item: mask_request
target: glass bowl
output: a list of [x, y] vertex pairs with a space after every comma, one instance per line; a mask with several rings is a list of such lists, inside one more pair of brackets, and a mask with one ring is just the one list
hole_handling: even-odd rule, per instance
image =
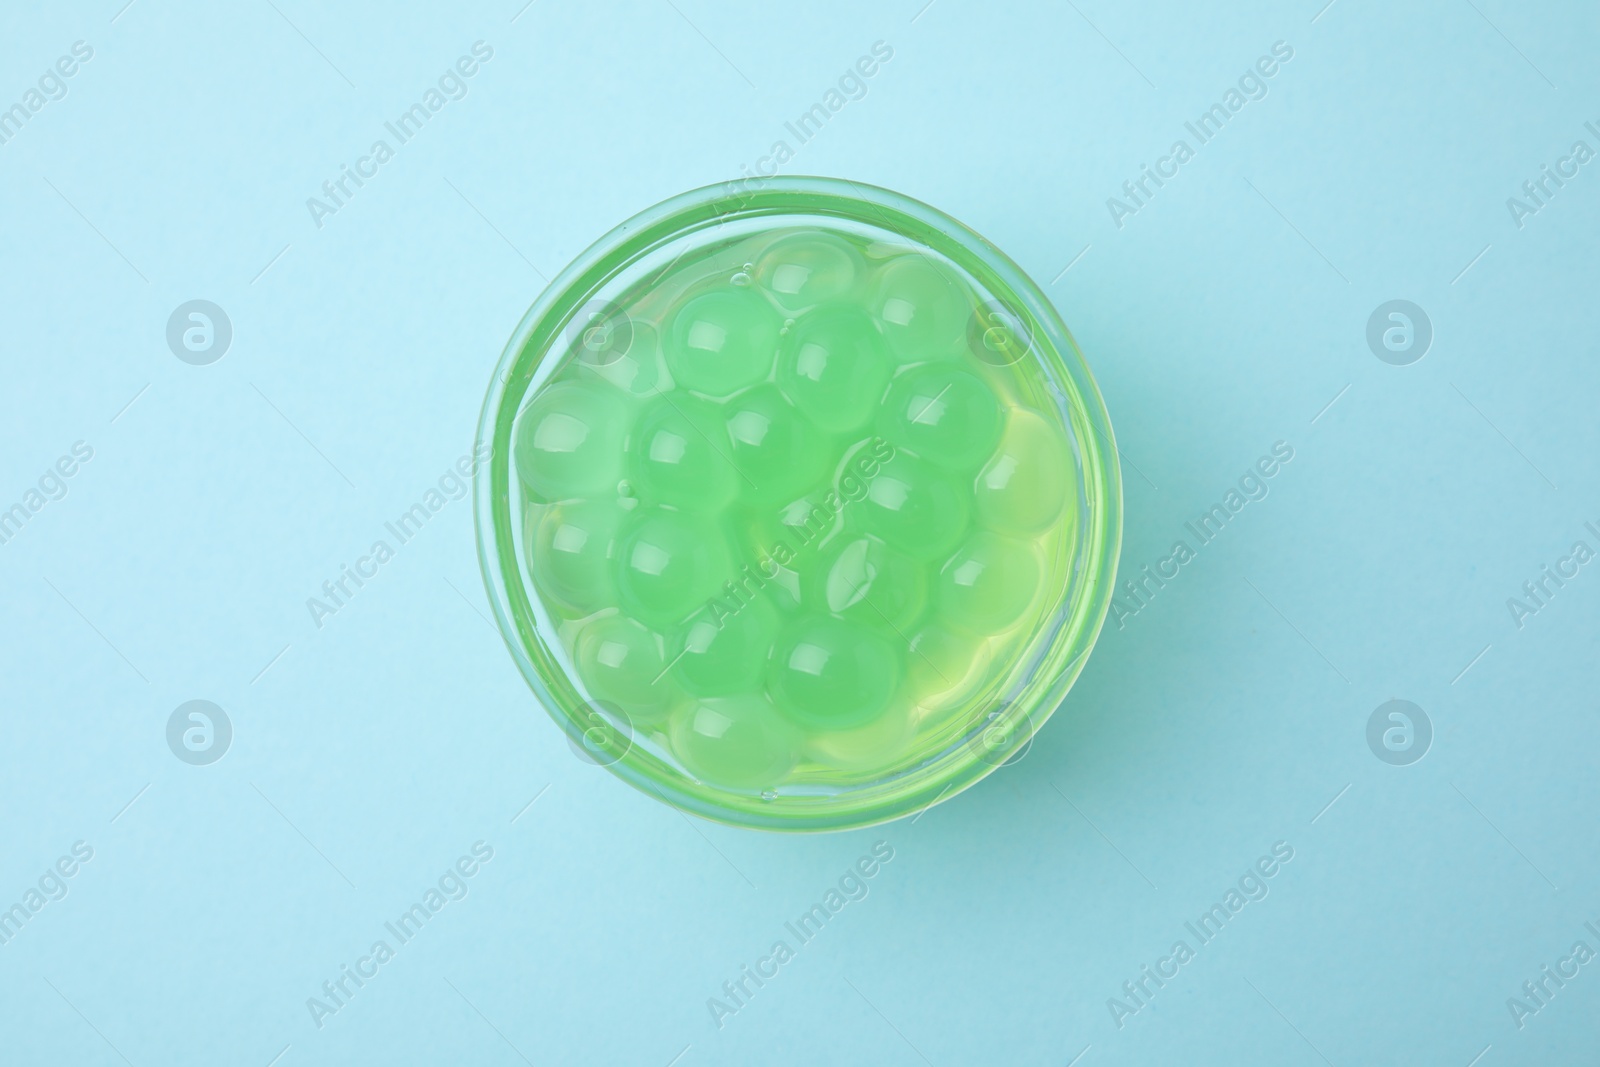
[[[490, 458], [473, 479], [479, 560], [498, 625], [522, 675], [579, 756], [680, 809], [733, 825], [773, 830], [839, 830], [896, 819], [954, 795], [1023, 753], [1079, 674], [1110, 606], [1121, 531], [1121, 484], [1111, 426], [1097, 387], [1071, 335], [1038, 287], [994, 245], [938, 210], [888, 190], [832, 178], [784, 177], [694, 189], [633, 216], [582, 253], [538, 297], [506, 346], [486, 397], [476, 444]], [[733, 611], [770, 594], [783, 627], [834, 636], [782, 638], [715, 661], [721, 674], [685, 670], [722, 646], [651, 616], [664, 602], [632, 567], [657, 528], [673, 527], [684, 559], [712, 541], [791, 582], [729, 595]], [[835, 450], [821, 481], [800, 501], [763, 500], [774, 521], [754, 509], [756, 479], [744, 490], [709, 452], [694, 466], [661, 467], [704, 443], [739, 471], [737, 422], [776, 407], [810, 425]], [[602, 622], [622, 636], [603, 647], [664, 664], [652, 690], [611, 685], [583, 641]], [[906, 587], [929, 591], [900, 615], [864, 598], [869, 579], [893, 596], [896, 536], [939, 553], [901, 565]], [[798, 537], [806, 507], [823, 507], [813, 558], [768, 559], [753, 537]], [[623, 415], [542, 415], [563, 388], [582, 404]], [[917, 513], [902, 501], [926, 482], [946, 504]], [[567, 501], [564, 486], [605, 482], [597, 498]], [[569, 553], [587, 530], [611, 530], [583, 556]], [[730, 697], [714, 687], [739, 674], [753, 693]], [[820, 646], [853, 671], [815, 666]], [[715, 593], [696, 615], [723, 624]], [[862, 703], [868, 722], [828, 719]], [[774, 462], [772, 478], [793, 480], [796, 462]], [[739, 362], [748, 351], [768, 352], [754, 371]], [[681, 417], [674, 432], [648, 427]]]

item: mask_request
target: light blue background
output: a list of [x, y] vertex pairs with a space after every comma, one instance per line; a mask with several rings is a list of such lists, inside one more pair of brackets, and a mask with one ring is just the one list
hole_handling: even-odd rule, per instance
[[[0, 952], [0, 1032], [6, 1064], [1054, 1064], [1567, 1064], [1600, 1056], [1600, 962], [1589, 965], [1519, 1031], [1505, 1002], [1600, 921], [1596, 707], [1600, 565], [1589, 565], [1519, 631], [1504, 602], [1600, 522], [1596, 269], [1600, 164], [1591, 164], [1520, 230], [1504, 202], [1600, 120], [1594, 7], [1495, 0], [1173, 3], [799, 5], [496, 3], [339, 6], [302, 1], [99, 0], [83, 5], [9, 5], [0, 39], [0, 106], [10, 106], [78, 39], [95, 57], [0, 152], [0, 507], [10, 506], [78, 439], [95, 455], [1, 552], [0, 908], [80, 839], [95, 856]], [[912, 822], [827, 837], [775, 837], [693, 821], [572, 757], [488, 625], [468, 502], [452, 502], [320, 630], [304, 603], [468, 451], [494, 360], [546, 278], [621, 219], [683, 189], [738, 177], [878, 39], [895, 56], [785, 169], [883, 184], [941, 207], [998, 243], [1047, 289], [1097, 372], [1125, 457], [1125, 568], [1152, 563], [1278, 439], [1294, 461], [1123, 630], [1108, 627], [1080, 682], [1024, 760]], [[1120, 231], [1104, 203], [1280, 39], [1295, 58]], [[342, 1011], [314, 1026], [305, 1003], [479, 839], [495, 857]], [[321, 230], [304, 204], [479, 39], [495, 58]], [[1278, 840], [1294, 861], [1121, 1030], [1106, 1005]], [[706, 1006], [879, 839], [895, 859], [719, 1031]], [[1436, 729], [1422, 762], [1390, 767], [1366, 747], [1367, 716], [1391, 696], [1417, 702]], [[1436, 337], [1420, 363], [1390, 367], [1365, 345], [1368, 314], [1393, 297], [1425, 307]], [[236, 733], [220, 763], [189, 767], [166, 747], [168, 714], [194, 697], [222, 704]], [[166, 348], [168, 314], [194, 297], [226, 308], [235, 338], [220, 363], [191, 367]]]

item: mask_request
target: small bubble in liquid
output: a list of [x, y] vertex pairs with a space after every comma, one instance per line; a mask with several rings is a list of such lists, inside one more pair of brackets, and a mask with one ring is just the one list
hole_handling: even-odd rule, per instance
[[776, 791], [771, 789], [761, 791], [760, 797], [765, 801], [772, 801], [776, 799], [778, 795]]
[[741, 287], [746, 287], [751, 284], [752, 280], [750, 275], [743, 270], [734, 274], [730, 280], [733, 285]]
[[794, 327], [796, 319], [791, 318], [786, 318], [780, 330], [780, 336], [785, 335]]

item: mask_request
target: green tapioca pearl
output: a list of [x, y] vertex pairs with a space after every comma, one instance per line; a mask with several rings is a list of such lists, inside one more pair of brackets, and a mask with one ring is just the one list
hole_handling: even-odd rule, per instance
[[764, 791], [777, 787], [798, 761], [798, 737], [796, 731], [774, 708], [765, 695], [754, 693], [737, 696], [690, 701], [672, 714], [668, 734], [671, 747], [685, 767], [700, 780], [719, 786]]
[[724, 397], [769, 377], [781, 327], [777, 313], [759, 292], [750, 287], [731, 287], [707, 292], [689, 300], [672, 318], [665, 346], [666, 363], [675, 381], [682, 387], [714, 397]]
[[759, 595], [767, 599], [780, 614], [786, 616], [798, 611], [802, 596], [800, 576], [795, 567], [804, 565], [794, 547], [796, 543], [792, 531], [778, 520], [776, 513], [769, 514], [766, 509], [757, 509], [730, 519], [740, 569], [734, 580], [744, 594]]
[[835, 235], [817, 232], [793, 234], [780, 239], [756, 258], [755, 280], [769, 292], [780, 307], [792, 314], [843, 295], [852, 289], [862, 269], [861, 257], [852, 245]]
[[908, 454], [899, 453], [884, 464], [870, 482], [864, 500], [852, 506], [862, 529], [917, 560], [930, 561], [954, 549], [967, 529], [970, 517], [970, 490], [946, 472]]
[[624, 525], [615, 550], [616, 581], [619, 602], [624, 612], [658, 631], [676, 626], [718, 593], [734, 571], [724, 533], [715, 522], [686, 513], [662, 508], [643, 508]]
[[914, 710], [910, 704], [891, 705], [882, 715], [867, 724], [854, 728], [813, 733], [802, 739], [801, 750], [804, 755], [833, 769], [859, 773], [878, 771], [893, 763], [909, 748], [916, 729]]
[[1008, 539], [984, 530], [973, 534], [947, 561], [936, 580], [936, 592], [940, 618], [951, 626], [974, 634], [989, 635], [1002, 631], [1020, 620], [1040, 589], [1042, 569], [1037, 547], [1030, 542]]
[[1003, 420], [1000, 405], [992, 389], [977, 375], [953, 362], [939, 362], [913, 368], [895, 379], [885, 399], [879, 422], [881, 434], [896, 447], [903, 447], [940, 466], [960, 471], [971, 471], [989, 458], [1000, 438]]
[[906, 658], [909, 683], [925, 706], [942, 706], [951, 697], [961, 696], [969, 687], [969, 683], [985, 671], [991, 656], [989, 642], [955, 630], [936, 620], [930, 620], [910, 636], [910, 651]]
[[513, 458], [518, 476], [534, 495], [543, 500], [559, 500], [585, 496], [615, 488], [622, 468], [622, 443], [627, 432], [628, 412], [626, 401], [609, 386], [596, 381], [566, 380], [546, 386], [519, 417], [515, 435]]
[[567, 608], [584, 614], [612, 604], [616, 596], [612, 562], [617, 536], [629, 514], [612, 498], [587, 501], [571, 501], [541, 508], [528, 538], [530, 571], [536, 588], [546, 597]]
[[629, 468], [635, 490], [648, 500], [702, 512], [714, 512], [724, 507], [741, 491], [741, 478], [730, 459], [731, 446], [721, 417], [714, 405], [681, 392], [661, 395], [645, 407], [634, 428], [630, 445]]
[[868, 626], [887, 627], [898, 631], [912, 624], [922, 613], [928, 602], [928, 568], [874, 537], [858, 536], [832, 544], [821, 550], [809, 604]]
[[952, 354], [963, 341], [967, 319], [971, 311], [971, 302], [948, 270], [922, 255], [905, 255], [892, 260], [879, 269], [872, 288], [869, 307], [882, 326], [883, 333], [891, 350], [904, 364], [944, 358]]
[[593, 699], [611, 701], [623, 708], [635, 722], [643, 722], [654, 712], [664, 713], [671, 701], [679, 695], [677, 686], [668, 675], [663, 639], [636, 621], [621, 615], [609, 615], [586, 624], [577, 639], [574, 662]]
[[765, 673], [767, 656], [779, 627], [778, 613], [763, 598], [744, 601], [725, 601], [700, 611], [671, 633], [669, 640], [674, 676], [685, 691], [701, 697], [723, 696], [760, 690]]
[[829, 441], [771, 385], [761, 385], [727, 403], [722, 411], [733, 462], [746, 480], [741, 483], [745, 503], [773, 505], [789, 502], [811, 487], [826, 473], [829, 457]]
[[828, 498], [829, 491], [820, 489], [781, 507], [776, 514], [772, 529], [786, 537], [796, 557], [801, 557], [838, 532], [842, 527], [842, 518], [838, 509]]
[[840, 535], [844, 525], [844, 515], [829, 503], [826, 489], [818, 489], [785, 505], [754, 507], [731, 520], [739, 532], [735, 535], [751, 568], [762, 566], [764, 572], [776, 572], [797, 603], [802, 594], [799, 575], [813, 569], [819, 549], [832, 538]]
[[785, 393], [814, 424], [828, 433], [847, 433], [864, 428], [877, 408], [894, 367], [876, 327], [865, 313], [849, 305], [833, 304], [808, 313], [785, 335], [779, 356], [777, 381]]
[[976, 486], [976, 510], [981, 523], [1002, 533], [1031, 534], [1045, 530], [1060, 514], [1072, 485], [1071, 455], [1061, 432], [1035, 413], [1020, 409], [1012, 411], [998, 451], [978, 475]]
[[802, 617], [785, 628], [772, 648], [766, 690], [780, 709], [795, 722], [810, 729], [841, 730], [862, 726], [884, 712], [898, 688], [903, 674], [902, 653], [875, 630], [848, 620], [822, 615]]

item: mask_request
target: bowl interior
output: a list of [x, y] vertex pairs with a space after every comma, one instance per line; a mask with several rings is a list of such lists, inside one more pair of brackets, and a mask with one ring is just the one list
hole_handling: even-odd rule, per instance
[[[1074, 681], [1097, 635], [1110, 601], [1121, 525], [1121, 490], [1112, 431], [1098, 391], [1072, 337], [1037, 287], [998, 249], [935, 209], [889, 191], [833, 179], [783, 177], [754, 188], [743, 184], [695, 190], [651, 208], [613, 230], [571, 264], [530, 308], [505, 350], [486, 398], [477, 444], [491, 455], [473, 484], [480, 560], [499, 627], [524, 678], [582, 757], [601, 764], [638, 788], [692, 812], [733, 824], [770, 829], [814, 830], [856, 827], [898, 817], [954, 794], [1023, 752]], [[994, 342], [983, 349], [990, 361], [1028, 372], [1032, 405], [1059, 419], [1067, 445], [1060, 462], [1071, 465], [1076, 522], [1057, 537], [1048, 563], [1052, 605], [983, 688], [950, 713], [934, 743], [921, 745], [913, 758], [857, 775], [816, 777], [767, 793], [740, 792], [697, 781], [661, 746], [590, 698], [528, 573], [520, 498], [512, 461], [513, 428], [518, 413], [568, 360], [581, 357], [585, 326], [617, 315], [618, 301], [706, 249], [774, 230], [823, 229], [913, 250], [960, 277], [973, 296], [969, 329]]]

